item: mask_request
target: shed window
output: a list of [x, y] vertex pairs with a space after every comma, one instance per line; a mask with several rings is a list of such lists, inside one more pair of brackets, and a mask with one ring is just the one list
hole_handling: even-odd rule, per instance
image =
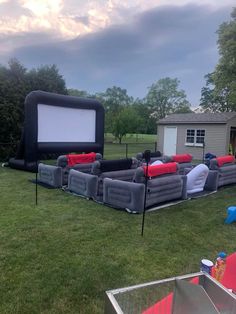
[[195, 130], [193, 129], [187, 129], [187, 134], [186, 143], [194, 144], [195, 134]]
[[203, 146], [203, 145], [205, 141], [205, 130], [203, 129], [187, 129], [186, 136], [186, 145], [193, 146]]
[[196, 143], [199, 144], [203, 144], [205, 140], [205, 130], [197, 130]]

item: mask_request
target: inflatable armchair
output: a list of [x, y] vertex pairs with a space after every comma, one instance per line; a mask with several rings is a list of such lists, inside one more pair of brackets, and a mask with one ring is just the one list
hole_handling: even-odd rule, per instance
[[218, 187], [230, 184], [236, 183], [236, 167], [235, 160], [234, 156], [230, 155], [225, 155], [227, 156], [222, 156], [215, 158], [211, 159], [210, 162], [209, 169], [217, 171], [219, 176], [218, 181]]
[[72, 169], [86, 173], [90, 173], [92, 168], [92, 164], [97, 160], [103, 159], [101, 153], [90, 153], [86, 154], [74, 154], [62, 155], [57, 158], [56, 166], [52, 165], [48, 165], [40, 163], [38, 168], [39, 178], [39, 182], [40, 182], [53, 187], [60, 187], [68, 183], [68, 172]]
[[[102, 201], [103, 197], [103, 182], [105, 178], [118, 179], [124, 181], [132, 181], [135, 171], [138, 166], [138, 162], [136, 158], [126, 158], [128, 159], [106, 160], [101, 160], [97, 161], [92, 165], [91, 174], [86, 174], [79, 171], [70, 171], [68, 181], [68, 189], [72, 192], [88, 197], [92, 198], [98, 201]], [[71, 184], [76, 182], [77, 180], [77, 184]]]
[[61, 167], [63, 172], [63, 184], [67, 184], [68, 180], [68, 174], [71, 169], [72, 169], [83, 172], [84, 173], [91, 173], [92, 166], [95, 161], [100, 160], [102, 159], [102, 155], [99, 153], [89, 153], [87, 154], [76, 154], [62, 155], [58, 157], [57, 162], [57, 166]]

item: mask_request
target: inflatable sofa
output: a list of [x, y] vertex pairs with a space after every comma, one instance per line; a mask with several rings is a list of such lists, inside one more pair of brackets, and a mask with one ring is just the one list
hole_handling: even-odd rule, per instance
[[[138, 167], [136, 171], [132, 182], [124, 182], [120, 180], [112, 180], [109, 178], [104, 178], [103, 199], [104, 203], [114, 207], [123, 208], [131, 212], [139, 213], [143, 212], [145, 201], [145, 208], [149, 208], [160, 204], [194, 197], [197, 193], [201, 192], [216, 191], [217, 187], [218, 173], [215, 171], [210, 171], [206, 165], [202, 164], [195, 167], [186, 175], [181, 175], [179, 172], [180, 165], [174, 162], [162, 164]], [[147, 187], [146, 202], [145, 199], [145, 185], [147, 182]]]
[[56, 165], [47, 165], [41, 162], [38, 167], [38, 175], [39, 173], [38, 180], [39, 182], [52, 187], [59, 188], [68, 183], [68, 174], [71, 169], [74, 169], [84, 173], [90, 173], [92, 168], [93, 163], [97, 160], [103, 159], [101, 153], [89, 153], [85, 154], [73, 154], [63, 155], [59, 156], [57, 160]]

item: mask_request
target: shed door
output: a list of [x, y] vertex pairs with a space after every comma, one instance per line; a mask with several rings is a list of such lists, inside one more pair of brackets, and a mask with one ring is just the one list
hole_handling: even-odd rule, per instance
[[177, 127], [172, 127], [166, 126], [164, 129], [164, 144], [163, 151], [164, 155], [175, 155], [176, 153], [177, 135]]

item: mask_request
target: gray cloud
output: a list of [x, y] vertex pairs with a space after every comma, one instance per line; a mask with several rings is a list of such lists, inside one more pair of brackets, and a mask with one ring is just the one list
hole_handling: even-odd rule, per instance
[[89, 18], [86, 16], [75, 16], [73, 19], [77, 22], [79, 22], [87, 26], [89, 25]]
[[0, 4], [0, 14], [1, 18], [10, 17], [14, 18], [18, 18], [21, 15], [31, 16], [31, 14], [30, 10], [27, 9], [22, 7], [17, 0], [11, 0], [7, 2], [5, 2]]
[[218, 60], [216, 41], [217, 40], [216, 31], [222, 22], [228, 20], [232, 8], [228, 7], [213, 11], [206, 6], [187, 5], [183, 7], [168, 6], [156, 8], [138, 15], [129, 23], [121, 25], [112, 26], [102, 31], [84, 36], [68, 41], [49, 43], [44, 43], [46, 39], [42, 38], [42, 34], [35, 34], [31, 35], [34, 45], [27, 44], [27, 46], [19, 48], [12, 52], [11, 56], [16, 57], [28, 67], [33, 67], [43, 64], [57, 64], [67, 83], [67, 87], [73, 87], [91, 92], [103, 91], [108, 87], [116, 85], [127, 89], [129, 94], [135, 97], [144, 97], [147, 92], [147, 87], [159, 79], [167, 76], [180, 78], [182, 87], [186, 92], [192, 104], [197, 105], [199, 100], [201, 88], [204, 84], [204, 74], [213, 71], [214, 67]]

